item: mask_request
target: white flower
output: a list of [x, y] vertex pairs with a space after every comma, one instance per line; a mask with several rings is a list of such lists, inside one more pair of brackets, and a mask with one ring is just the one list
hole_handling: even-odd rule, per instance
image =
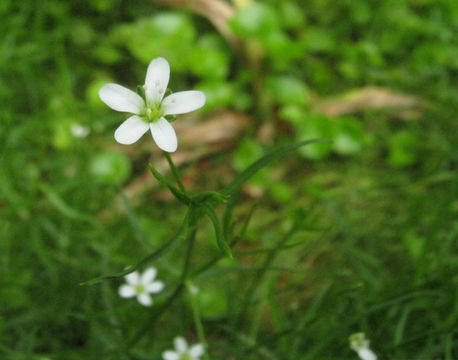
[[188, 347], [186, 340], [182, 337], [176, 337], [174, 340], [175, 351], [170, 350], [163, 352], [162, 356], [164, 360], [199, 360], [204, 353], [204, 347], [200, 344], [196, 344], [190, 347]]
[[377, 360], [377, 357], [375, 353], [369, 348], [370, 342], [365, 338], [365, 334], [363, 333], [354, 333], [356, 334], [352, 334], [349, 338], [350, 346], [353, 350], [357, 352], [360, 359], [365, 360]]
[[189, 291], [191, 295], [197, 295], [199, 293], [200, 289], [196, 285], [192, 284], [190, 284], [188, 288]]
[[71, 125], [71, 132], [74, 137], [80, 138], [84, 138], [88, 136], [90, 132], [90, 129], [87, 127], [77, 123], [75, 123]]
[[136, 271], [129, 274], [125, 276], [127, 284], [120, 286], [119, 291], [119, 295], [124, 298], [128, 298], [136, 296], [139, 303], [145, 306], [150, 306], [153, 302], [151, 298], [150, 294], [157, 293], [161, 292], [165, 285], [160, 281], [154, 281], [158, 270], [152, 267], [147, 269], [141, 275]]
[[134, 144], [149, 128], [158, 147], [167, 152], [174, 152], [177, 148], [177, 137], [174, 129], [165, 116], [187, 113], [200, 108], [205, 104], [206, 99], [204, 94], [200, 91], [185, 91], [175, 93], [163, 98], [169, 81], [170, 69], [168, 62], [163, 58], [156, 58], [151, 61], [148, 67], [144, 87], [145, 99], [136, 93], [122, 86], [112, 83], [105, 84], [99, 91], [100, 99], [115, 111], [128, 112], [134, 114], [122, 123], [117, 129], [114, 136], [116, 141], [122, 144]]
[[192, 296], [194, 296], [198, 294], [200, 290], [195, 284], [190, 281], [189, 281], [187, 282], [186, 283], [187, 289]]

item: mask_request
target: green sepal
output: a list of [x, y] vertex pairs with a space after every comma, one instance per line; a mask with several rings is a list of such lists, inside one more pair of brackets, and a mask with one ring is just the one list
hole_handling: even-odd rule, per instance
[[137, 85], [136, 90], [137, 94], [140, 96], [145, 100], [146, 100], [145, 90], [143, 86], [139, 85]]
[[176, 120], [177, 119], [176, 115], [165, 115], [165, 117], [168, 122], [172, 122]]
[[164, 98], [172, 94], [174, 92], [169, 88], [167, 88], [164, 94]]

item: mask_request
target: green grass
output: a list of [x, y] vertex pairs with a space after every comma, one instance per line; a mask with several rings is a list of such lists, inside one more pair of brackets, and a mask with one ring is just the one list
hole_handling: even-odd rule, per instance
[[[173, 348], [173, 337], [183, 335], [192, 343], [206, 339], [210, 359], [357, 359], [347, 340], [355, 332], [364, 331], [379, 359], [457, 359], [458, 271], [457, 83], [457, 6], [452, 1], [382, 1], [372, 7], [363, 2], [293, 1], [267, 1], [238, 15], [231, 25], [238, 37], [265, 52], [261, 60], [253, 53], [240, 57], [204, 18], [139, 0], [130, 2], [94, 0], [80, 2], [51, 0], [45, 2], [4, 0], [0, 6], [0, 276], [0, 359], [160, 359], [162, 351]], [[218, 247], [212, 222], [206, 216], [201, 219], [189, 261], [186, 280], [200, 289], [193, 299], [185, 286], [179, 289], [189, 243], [181, 237], [150, 263], [167, 286], [149, 309], [130, 299], [121, 299], [116, 292], [123, 278], [105, 279], [89, 286], [80, 283], [102, 276], [118, 274], [164, 246], [176, 233], [186, 215], [186, 206], [173, 198], [158, 196], [158, 186], [133, 200], [122, 197], [123, 189], [147, 170], [152, 144], [145, 139], [142, 146], [119, 147], [112, 138], [124, 115], [110, 111], [97, 98], [97, 89], [110, 80], [131, 87], [142, 82], [149, 59], [166, 55], [172, 66], [171, 88], [176, 91], [197, 88], [207, 90], [208, 105], [199, 115], [202, 119], [225, 107], [252, 117], [251, 127], [234, 147], [179, 168], [192, 195], [203, 190], [220, 190], [250, 164], [275, 147], [306, 135], [312, 137], [349, 135], [357, 145], [355, 152], [343, 153], [331, 147], [290, 153], [256, 175], [235, 202], [233, 222], [224, 221], [225, 202], [214, 209], [223, 224], [218, 234], [230, 240], [240, 233], [229, 259]], [[315, 96], [335, 95], [364, 85], [378, 85], [413, 94], [425, 104], [420, 116], [399, 121], [396, 111], [364, 111], [345, 118], [315, 118], [311, 111]], [[82, 140], [71, 135], [71, 125], [76, 123], [90, 127], [92, 133]], [[274, 135], [265, 142], [256, 137], [263, 126], [272, 127]], [[300, 114], [300, 122], [283, 117], [286, 108]], [[348, 129], [334, 124], [346, 120]]]

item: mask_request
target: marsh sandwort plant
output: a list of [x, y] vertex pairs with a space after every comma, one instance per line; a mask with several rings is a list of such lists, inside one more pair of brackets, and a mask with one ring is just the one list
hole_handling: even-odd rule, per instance
[[[127, 343], [129, 347], [133, 346], [146, 334], [151, 330], [157, 320], [182, 294], [184, 289], [188, 288], [194, 321], [200, 343], [189, 346], [184, 338], [178, 336], [174, 341], [175, 349], [166, 351], [162, 354], [163, 360], [197, 360], [202, 357], [209, 359], [206, 339], [197, 297], [199, 289], [193, 282], [190, 270], [190, 261], [194, 248], [196, 235], [201, 218], [207, 217], [213, 226], [217, 244], [222, 253], [212, 265], [225, 256], [232, 257], [232, 248], [245, 230], [238, 233], [234, 230], [233, 211], [240, 191], [244, 183], [264, 167], [274, 161], [303, 146], [320, 140], [309, 140], [281, 146], [264, 156], [238, 175], [235, 179], [219, 191], [205, 191], [192, 195], [184, 186], [179, 173], [169, 153], [177, 150], [178, 141], [175, 131], [170, 122], [175, 120], [175, 115], [193, 111], [202, 107], [206, 100], [205, 94], [199, 91], [184, 91], [167, 95], [170, 70], [168, 62], [163, 58], [156, 58], [151, 61], [148, 67], [144, 85], [137, 88], [137, 93], [117, 84], [107, 83], [98, 91], [102, 101], [114, 110], [133, 114], [116, 129], [114, 136], [117, 142], [123, 144], [133, 144], [149, 129], [156, 144], [163, 150], [171, 171], [174, 181], [170, 180], [156, 170], [153, 164], [149, 166], [153, 176], [175, 196], [188, 210], [176, 234], [150, 255], [120, 274], [102, 278], [113, 278], [124, 277], [126, 283], [120, 286], [118, 292], [122, 298], [136, 298], [141, 305], [150, 306], [154, 303], [151, 295], [160, 293], [165, 286], [163, 282], [156, 280], [157, 270], [151, 266], [141, 273], [137, 270], [165, 253], [180, 240], [187, 244], [180, 277], [175, 285], [170, 285], [171, 294], [158, 305], [159, 310], [154, 311], [147, 321]], [[214, 208], [222, 204], [226, 205], [221, 221]]]

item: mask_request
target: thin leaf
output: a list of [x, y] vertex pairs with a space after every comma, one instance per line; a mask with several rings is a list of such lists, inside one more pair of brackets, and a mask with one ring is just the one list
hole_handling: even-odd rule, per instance
[[251, 165], [245, 170], [232, 182], [222, 189], [221, 193], [224, 195], [233, 195], [240, 189], [243, 184], [264, 167], [268, 165], [272, 162], [301, 147], [310, 144], [320, 142], [326, 142], [329, 140], [323, 139], [312, 139], [314, 140], [309, 140], [281, 146], [275, 149], [271, 152], [255, 162]]
[[226, 195], [221, 194], [220, 192], [214, 191], [204, 191], [192, 197], [192, 199], [193, 203], [197, 205], [197, 206], [202, 203], [205, 202], [214, 206], [227, 201], [230, 197]]
[[80, 283], [80, 285], [85, 286], [89, 286], [97, 284], [105, 280], [115, 279], [123, 277], [128, 274], [144, 266], [154, 260], [158, 258], [171, 249], [173, 244], [179, 239], [183, 238], [188, 231], [184, 231], [188, 229], [190, 214], [189, 210], [180, 228], [176, 234], [167, 242], [163, 246], [156, 250], [136, 264], [136, 265], [128, 267], [126, 270], [110, 275], [101, 276], [84, 282]]
[[191, 204], [191, 199], [183, 192], [178, 189], [165, 177], [161, 174], [154, 168], [153, 164], [150, 163], [149, 166], [152, 173], [155, 178], [162, 184], [169, 188], [169, 189], [176, 198], [180, 201], [187, 205]]
[[220, 249], [225, 252], [228, 256], [232, 258], [232, 252], [230, 247], [227, 243], [225, 239], [224, 234], [222, 230], [220, 222], [215, 212], [212, 207], [205, 203], [201, 203], [201, 207], [213, 224], [217, 241], [217, 243]]
[[230, 196], [229, 200], [226, 206], [223, 216], [223, 231], [226, 238], [232, 238], [233, 233], [232, 230], [233, 229], [231, 220], [232, 218], [233, 211], [239, 197], [239, 193], [235, 193], [231, 196]]

